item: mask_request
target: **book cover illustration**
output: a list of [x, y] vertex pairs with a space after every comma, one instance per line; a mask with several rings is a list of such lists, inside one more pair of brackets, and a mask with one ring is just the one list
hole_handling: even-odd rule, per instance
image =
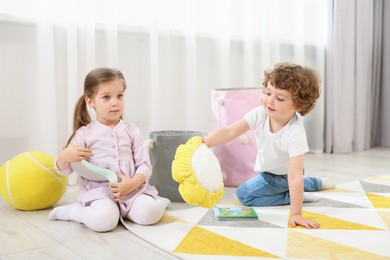
[[258, 216], [254, 209], [252, 207], [242, 206], [244, 207], [239, 207], [233, 206], [235, 207], [214, 207], [214, 213], [217, 219], [220, 220], [257, 220]]

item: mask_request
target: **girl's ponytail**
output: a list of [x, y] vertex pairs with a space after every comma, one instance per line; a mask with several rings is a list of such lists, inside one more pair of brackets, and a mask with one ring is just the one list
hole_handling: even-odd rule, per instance
[[86, 106], [85, 96], [83, 94], [78, 100], [76, 104], [73, 119], [73, 132], [71, 136], [69, 138], [66, 144], [65, 148], [67, 147], [73, 138], [76, 132], [80, 127], [88, 125], [91, 121], [91, 119]]

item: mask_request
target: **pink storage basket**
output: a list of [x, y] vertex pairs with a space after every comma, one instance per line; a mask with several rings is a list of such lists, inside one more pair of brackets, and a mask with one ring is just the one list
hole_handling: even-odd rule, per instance
[[[250, 130], [242, 136], [226, 144], [214, 147], [213, 150], [216, 156], [219, 160], [224, 177], [224, 184], [227, 186], [236, 187], [257, 174], [253, 169], [255, 164], [256, 152], [256, 143], [254, 131]], [[212, 90], [212, 126], [213, 130], [226, 126], [240, 119], [248, 112], [254, 108], [262, 104], [262, 97], [263, 93], [261, 88], [238, 88], [236, 89], [216, 89]]]

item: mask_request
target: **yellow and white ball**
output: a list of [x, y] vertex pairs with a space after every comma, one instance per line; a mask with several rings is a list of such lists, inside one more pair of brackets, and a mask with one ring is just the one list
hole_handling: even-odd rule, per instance
[[69, 177], [58, 174], [54, 167], [54, 157], [45, 153], [37, 151], [29, 151], [18, 155], [3, 164], [0, 169], [0, 194], [5, 201], [14, 208], [21, 210], [36, 210], [48, 208], [56, 203], [63, 195], [65, 193]]

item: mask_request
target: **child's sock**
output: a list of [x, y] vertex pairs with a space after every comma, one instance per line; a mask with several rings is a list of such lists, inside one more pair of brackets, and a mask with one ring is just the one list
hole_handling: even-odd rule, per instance
[[303, 202], [314, 202], [319, 201], [319, 197], [315, 196], [316, 195], [311, 194], [308, 192], [304, 192], [303, 197]]
[[52, 220], [75, 220], [75, 213], [78, 209], [82, 207], [82, 205], [80, 202], [76, 202], [76, 203], [71, 204], [54, 208], [49, 214], [49, 219]]
[[321, 179], [322, 187], [321, 185], [321, 190], [329, 189], [333, 189], [335, 186], [333, 181], [328, 177], [322, 177]]
[[157, 199], [159, 201], [164, 205], [165, 205], [166, 208], [170, 206], [169, 205], [171, 204], [171, 201], [167, 198], [162, 197], [158, 196]]

